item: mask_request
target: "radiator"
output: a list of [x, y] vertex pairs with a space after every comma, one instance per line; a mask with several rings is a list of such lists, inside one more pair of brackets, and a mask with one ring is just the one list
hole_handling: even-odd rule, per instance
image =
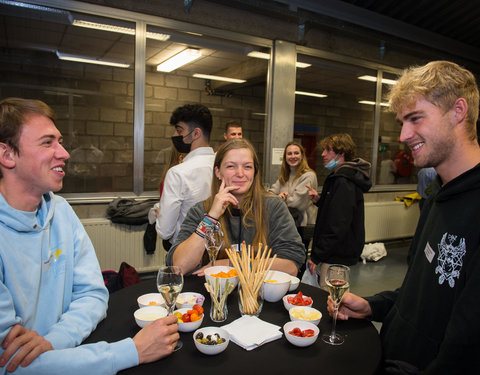
[[137, 269], [138, 273], [156, 271], [160, 265], [165, 264], [165, 257], [166, 253], [162, 245], [162, 241], [157, 235], [156, 249], [153, 255], [148, 255], [143, 248], [143, 236], [145, 231], [146, 225], [134, 226], [115, 224], [106, 219], [82, 219], [81, 221], [85, 228], [93, 244], [102, 270], [118, 270], [122, 261], [124, 261]]
[[369, 202], [365, 203], [365, 229], [366, 233], [365, 240], [366, 243], [395, 239], [412, 237], [414, 235], [420, 212], [418, 204], [415, 203], [407, 208], [403, 202], [393, 201], [387, 202]]

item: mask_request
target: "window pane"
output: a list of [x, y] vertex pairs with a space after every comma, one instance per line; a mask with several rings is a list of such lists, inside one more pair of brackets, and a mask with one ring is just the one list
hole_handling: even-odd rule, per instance
[[299, 54], [297, 61], [313, 64], [306, 68], [297, 68], [297, 91], [326, 95], [323, 97], [314, 97], [297, 94], [295, 105], [295, 128], [294, 137], [302, 143], [307, 153], [310, 167], [316, 170], [319, 184], [322, 185], [326, 177], [330, 172], [323, 167], [322, 150], [317, 144], [326, 136], [337, 133], [347, 133], [351, 135], [357, 146], [357, 156], [372, 163], [372, 148], [374, 116], [374, 105], [368, 104], [361, 104], [360, 101], [375, 101], [375, 83], [358, 79], [358, 77], [365, 75], [376, 76], [376, 72], [359, 67], [327, 61]]
[[[57, 126], [64, 137], [64, 144], [72, 156], [67, 164], [63, 193], [105, 192], [110, 191], [132, 191], [133, 123], [134, 36], [124, 32], [134, 32], [134, 24], [102, 18], [49, 8], [40, 7], [36, 10], [22, 7], [6, 6], [0, 9], [0, 44], [2, 48], [0, 70], [1, 74], [0, 93], [2, 98], [17, 97], [39, 99], [51, 106], [57, 114]], [[94, 59], [96, 63], [70, 61], [78, 58]], [[82, 27], [103, 24], [104, 30]], [[77, 25], [78, 21], [84, 21], [83, 26]], [[112, 63], [124, 63], [114, 67]]]
[[[176, 108], [185, 104], [201, 103], [209, 108], [213, 117], [213, 126], [210, 143], [215, 149], [225, 141], [223, 136], [225, 124], [229, 121], [236, 119], [243, 127], [243, 136], [252, 142], [263, 163], [266, 81], [269, 61], [246, 56], [256, 48], [245, 44], [232, 42], [155, 27], [147, 26], [146, 63], [145, 150], [144, 187], [146, 191], [158, 190], [165, 167], [168, 162], [172, 144], [170, 138], [174, 131], [169, 122], [171, 114]], [[157, 71], [157, 65], [188, 49], [192, 49], [191, 53], [200, 55], [197, 59], [169, 72]], [[214, 77], [196, 78], [193, 74], [203, 74], [245, 80], [245, 82], [235, 83], [215, 80]], [[163, 41], [147, 37], [151, 33], [166, 35], [168, 39]]]
[[[388, 110], [386, 98], [391, 85], [387, 84], [382, 84], [382, 90], [384, 99], [382, 101], [383, 104], [380, 117], [379, 141], [378, 154], [377, 177], [377, 184], [381, 185], [390, 184], [416, 184], [417, 180], [417, 169], [413, 164], [413, 159], [410, 149], [405, 145], [399, 141], [401, 127], [396, 120], [396, 115]], [[384, 73], [384, 78], [394, 80], [397, 78], [389, 73]]]

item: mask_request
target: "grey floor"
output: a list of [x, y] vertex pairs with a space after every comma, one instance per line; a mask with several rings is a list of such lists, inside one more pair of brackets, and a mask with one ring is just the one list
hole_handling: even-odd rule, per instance
[[[378, 292], [386, 290], [393, 290], [401, 286], [403, 280], [407, 269], [407, 265], [406, 260], [411, 240], [399, 240], [397, 241], [391, 241], [384, 243], [387, 251], [387, 256], [376, 262], [368, 262], [364, 264], [360, 262], [351, 267], [350, 278], [350, 291], [360, 296], [370, 296]], [[374, 323], [378, 330], [381, 328], [381, 323]]]

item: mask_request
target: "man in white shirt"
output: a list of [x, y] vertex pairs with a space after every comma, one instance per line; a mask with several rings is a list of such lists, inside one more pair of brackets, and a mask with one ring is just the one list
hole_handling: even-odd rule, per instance
[[181, 225], [189, 209], [196, 203], [204, 200], [209, 196], [213, 170], [214, 158], [214, 150], [209, 146], [210, 134], [212, 127], [212, 117], [210, 111], [203, 105], [197, 104], [195, 105], [185, 105], [176, 109], [171, 116], [170, 123], [176, 128], [172, 138], [173, 146], [181, 153], [188, 153], [182, 163], [170, 168], [165, 177], [163, 192], [160, 201], [156, 225], [157, 234], [163, 239], [167, 239], [173, 244], [180, 230]]

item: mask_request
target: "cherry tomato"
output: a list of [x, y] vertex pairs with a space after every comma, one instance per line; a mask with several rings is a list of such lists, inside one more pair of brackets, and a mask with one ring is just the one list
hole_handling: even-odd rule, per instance
[[183, 314], [182, 319], [184, 323], [186, 323], [191, 321], [190, 316], [188, 313], [184, 313], [186, 314]]
[[302, 337], [313, 337], [314, 335], [314, 330], [310, 329], [308, 329], [303, 331], [302, 332]]
[[303, 332], [299, 329], [301, 328], [295, 327], [294, 329], [289, 332], [289, 334], [291, 334], [295, 336], [301, 336], [301, 332]]
[[193, 307], [193, 309], [197, 311], [199, 315], [203, 314], [204, 311], [203, 307], [197, 304], [196, 303]]

